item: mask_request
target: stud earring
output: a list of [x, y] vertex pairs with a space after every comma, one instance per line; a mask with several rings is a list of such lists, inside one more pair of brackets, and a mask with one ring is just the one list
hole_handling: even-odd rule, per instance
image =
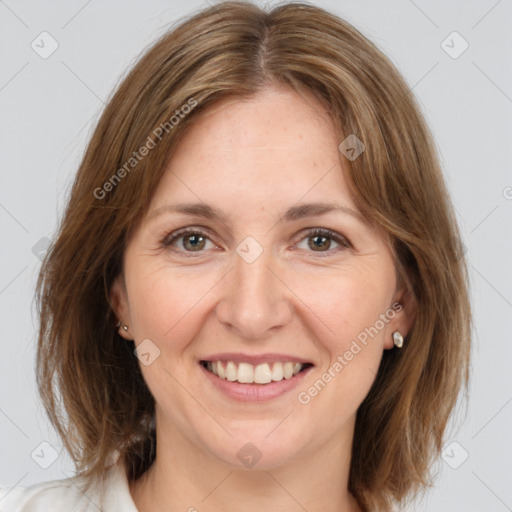
[[399, 348], [401, 348], [403, 345], [403, 336], [397, 331], [395, 331], [392, 336], [393, 336], [394, 345]]
[[126, 331], [128, 331], [128, 326], [124, 325], [123, 324], [123, 329]]

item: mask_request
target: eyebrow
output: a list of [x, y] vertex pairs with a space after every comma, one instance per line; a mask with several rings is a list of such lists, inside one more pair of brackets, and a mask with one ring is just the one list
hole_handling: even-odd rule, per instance
[[[322, 215], [333, 212], [338, 212], [348, 214], [362, 221], [363, 217], [361, 213], [353, 209], [346, 206], [333, 203], [315, 203], [308, 203], [290, 207], [281, 218], [286, 222], [290, 222], [299, 220], [303, 218]], [[226, 216], [222, 211], [204, 203], [187, 203], [171, 205], [166, 204], [153, 210], [148, 215], [148, 220], [157, 216], [163, 213], [173, 212], [202, 217], [206, 219], [218, 220], [225, 224], [227, 223]]]

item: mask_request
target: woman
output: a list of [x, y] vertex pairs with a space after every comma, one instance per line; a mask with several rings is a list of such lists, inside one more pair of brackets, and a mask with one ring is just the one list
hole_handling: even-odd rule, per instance
[[445, 426], [468, 375], [470, 319], [465, 263], [459, 251], [459, 235], [432, 138], [407, 85], [389, 60], [350, 24], [319, 8], [300, 3], [282, 4], [268, 12], [248, 3], [224, 2], [203, 11], [180, 24], [152, 47], [123, 81], [101, 117], [78, 172], [61, 226], [41, 270], [38, 288], [41, 323], [38, 350], [38, 383], [47, 411], [77, 467], [78, 477], [1, 491], [2, 510], [206, 511], [257, 510], [387, 511], [406, 502], [429, 484], [429, 469], [441, 450]]

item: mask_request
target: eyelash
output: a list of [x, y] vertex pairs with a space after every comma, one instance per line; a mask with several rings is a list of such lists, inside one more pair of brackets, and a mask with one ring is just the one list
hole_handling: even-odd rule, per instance
[[[307, 251], [310, 252], [315, 253], [320, 257], [326, 257], [330, 255], [334, 252], [351, 247], [351, 245], [347, 238], [335, 232], [325, 228], [314, 228], [307, 230], [304, 235], [297, 243], [305, 239], [317, 236], [321, 236], [329, 238], [341, 246], [339, 247], [323, 251]], [[193, 254], [197, 252], [199, 256], [203, 251], [186, 251], [179, 249], [172, 248], [172, 244], [176, 241], [188, 235], [198, 235], [211, 241], [210, 236], [205, 232], [200, 229], [187, 228], [179, 229], [165, 236], [161, 241], [161, 246], [164, 248], [170, 249], [174, 252], [187, 254], [187, 257], [198, 257]]]

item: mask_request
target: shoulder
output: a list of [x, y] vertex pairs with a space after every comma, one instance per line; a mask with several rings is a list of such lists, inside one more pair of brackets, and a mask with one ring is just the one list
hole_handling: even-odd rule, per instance
[[45, 510], [53, 510], [57, 511], [72, 510], [77, 506], [77, 510], [88, 510], [80, 506], [85, 495], [91, 495], [91, 500], [95, 498], [91, 480], [84, 477], [71, 477], [60, 480], [56, 480], [38, 483], [27, 487], [22, 487], [6, 488], [0, 489], [0, 512], [37, 512]]
[[105, 471], [101, 478], [92, 478], [84, 476], [79, 476], [39, 483], [26, 487], [0, 488], [0, 512], [46, 512], [50, 510], [56, 512], [95, 512], [99, 510], [106, 512], [137, 512], [130, 494], [126, 474], [123, 468], [118, 464]]

